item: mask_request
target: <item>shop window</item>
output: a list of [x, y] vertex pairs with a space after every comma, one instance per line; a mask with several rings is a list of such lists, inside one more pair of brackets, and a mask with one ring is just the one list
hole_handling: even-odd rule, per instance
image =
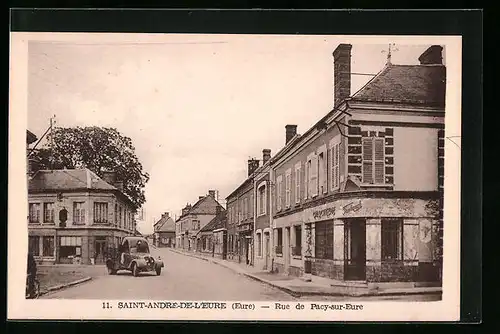
[[333, 221], [327, 221], [325, 222], [320, 222], [315, 224], [315, 257], [322, 259], [333, 259]]
[[85, 203], [83, 202], [74, 202], [73, 205], [73, 224], [85, 224], [85, 206], [84, 208]]
[[54, 255], [54, 237], [50, 236], [43, 236], [42, 242], [43, 246], [42, 251], [42, 256], [51, 257], [55, 256]]
[[70, 259], [77, 256], [81, 256], [82, 237], [68, 236], [63, 236], [61, 237], [60, 238], [60, 242], [59, 255], [60, 259]]
[[32, 223], [36, 224], [40, 223], [40, 204], [38, 203], [30, 203], [29, 206], [29, 223]]
[[292, 249], [292, 255], [295, 256], [301, 256], [302, 254], [302, 232], [301, 225], [297, 225], [293, 227], [294, 229], [294, 233], [295, 239], [294, 246]]
[[44, 203], [44, 223], [47, 224], [54, 224], [54, 203], [50, 202], [51, 203]]
[[95, 202], [94, 205], [94, 223], [101, 224], [106, 224], [108, 221], [108, 203], [104, 202]]
[[33, 254], [33, 256], [39, 256], [40, 254], [40, 237], [36, 236], [29, 236], [29, 252]]
[[382, 227], [381, 225], [382, 233], [381, 239], [382, 245], [382, 260], [402, 260], [403, 256], [403, 223], [402, 219], [382, 219]]
[[276, 254], [282, 255], [283, 253], [283, 230], [282, 228], [278, 228], [277, 230], [276, 228], [277, 233], [276, 248]]

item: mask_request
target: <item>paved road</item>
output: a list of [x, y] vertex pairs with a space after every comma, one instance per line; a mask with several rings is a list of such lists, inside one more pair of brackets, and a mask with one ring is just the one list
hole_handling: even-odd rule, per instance
[[[116, 275], [106, 275], [104, 267], [101, 275], [86, 283], [43, 296], [42, 298], [53, 299], [121, 299], [137, 300], [141, 299], [170, 300], [205, 300], [212, 301], [217, 300], [238, 301], [278, 301], [313, 300], [346, 301], [346, 297], [308, 297], [296, 298], [278, 289], [236, 273], [230, 269], [196, 258], [180, 254], [164, 249], [153, 250], [165, 260], [166, 266], [159, 277], [154, 274], [144, 273], [139, 277], [133, 277], [129, 272], [120, 272]], [[410, 297], [411, 300], [435, 300], [434, 296]], [[394, 297], [378, 297], [377, 300], [386, 299], [394, 300]], [[352, 300], [362, 301], [356, 298], [348, 298]], [[408, 300], [408, 297], [398, 298]]]

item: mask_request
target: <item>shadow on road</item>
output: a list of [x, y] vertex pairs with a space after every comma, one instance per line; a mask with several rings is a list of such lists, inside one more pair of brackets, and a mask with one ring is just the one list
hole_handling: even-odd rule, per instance
[[[155, 272], [142, 272], [135, 278], [140, 277], [155, 277], [157, 276]], [[132, 273], [129, 271], [119, 271], [115, 274], [118, 276], [129, 276], [133, 277]]]

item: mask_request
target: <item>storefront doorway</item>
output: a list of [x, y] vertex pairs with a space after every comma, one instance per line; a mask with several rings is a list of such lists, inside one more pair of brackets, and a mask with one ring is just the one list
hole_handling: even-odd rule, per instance
[[344, 229], [344, 243], [345, 265], [345, 280], [366, 280], [366, 221], [363, 219], [349, 219], [345, 220]]
[[106, 246], [106, 237], [96, 237], [95, 244], [95, 263], [98, 264], [103, 264], [105, 260]]
[[269, 269], [270, 261], [270, 234], [267, 232], [265, 232], [264, 235], [264, 251], [265, 261], [265, 265], [264, 269], [267, 270]]

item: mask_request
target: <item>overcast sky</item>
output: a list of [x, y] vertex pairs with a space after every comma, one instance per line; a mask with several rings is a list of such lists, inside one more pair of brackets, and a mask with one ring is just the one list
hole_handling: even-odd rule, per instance
[[[56, 114], [57, 126], [105, 126], [117, 128], [122, 134], [131, 138], [138, 156], [151, 178], [145, 189], [147, 202], [144, 206], [147, 227], [166, 210], [175, 216], [186, 203], [193, 203], [210, 189], [218, 190], [221, 201], [245, 179], [247, 171], [247, 160], [251, 157], [261, 158], [263, 148], [270, 148], [273, 155], [284, 145], [286, 124], [297, 124], [299, 133], [303, 133], [332, 108], [333, 94], [333, 51], [340, 41], [336, 36], [240, 36], [216, 35], [206, 36], [164, 35], [154, 39], [102, 40], [94, 38], [83, 41], [30, 41], [28, 52], [28, 128], [40, 137], [48, 128], [50, 115]], [[388, 44], [359, 44], [353, 43], [351, 72], [373, 74], [381, 70], [386, 62]], [[429, 45], [396, 45], [397, 51], [393, 52], [392, 62], [396, 64], [418, 64], [417, 58]], [[351, 92], [355, 92], [372, 77], [353, 75]]]

